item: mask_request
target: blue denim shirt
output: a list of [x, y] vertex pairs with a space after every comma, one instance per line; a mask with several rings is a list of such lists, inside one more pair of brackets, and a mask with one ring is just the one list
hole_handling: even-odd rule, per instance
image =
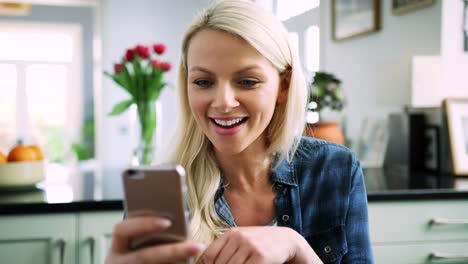
[[[285, 226], [293, 229], [304, 237], [324, 263], [373, 263], [373, 258], [369, 236], [367, 203], [367, 199], [362, 170], [358, 160], [350, 150], [342, 146], [320, 140], [307, 137], [303, 137], [296, 153], [291, 163], [284, 161], [272, 172], [270, 177], [276, 192], [275, 205], [277, 222], [278, 226]], [[223, 194], [223, 188], [220, 188], [215, 202], [216, 213], [230, 226], [237, 226], [228, 204]]]

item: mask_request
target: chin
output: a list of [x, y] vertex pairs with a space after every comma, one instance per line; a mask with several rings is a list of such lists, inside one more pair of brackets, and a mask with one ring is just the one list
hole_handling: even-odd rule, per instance
[[232, 142], [233, 143], [223, 142], [219, 142], [219, 139], [216, 143], [216, 141], [211, 141], [211, 142], [213, 145], [216, 152], [219, 152], [226, 155], [234, 155], [239, 154], [245, 150], [246, 148], [243, 144]]

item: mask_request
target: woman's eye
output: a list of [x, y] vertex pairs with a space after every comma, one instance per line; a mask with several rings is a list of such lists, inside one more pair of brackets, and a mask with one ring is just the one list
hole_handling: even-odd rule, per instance
[[193, 82], [195, 85], [206, 88], [212, 85], [212, 81], [207, 80], [203, 79], [199, 79], [201, 80], [197, 80]]
[[244, 87], [252, 87], [259, 83], [259, 81], [248, 79], [244, 79], [246, 80], [242, 80], [238, 82], [238, 84]]

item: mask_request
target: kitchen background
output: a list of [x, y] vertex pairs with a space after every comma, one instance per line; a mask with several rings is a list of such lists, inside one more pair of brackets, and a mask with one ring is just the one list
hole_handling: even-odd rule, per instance
[[[176, 67], [165, 76], [171, 84], [176, 84], [176, 69], [179, 56], [179, 44], [184, 30], [197, 11], [207, 5], [210, 1], [151, 1], [140, 0], [132, 4], [122, 0], [102, 1], [75, 0], [71, 1], [35, 1], [29, 13], [25, 15], [0, 15], [0, 28], [7, 32], [20, 27], [41, 27], [48, 30], [67, 30], [74, 38], [71, 60], [31, 58], [29, 64], [66, 65], [68, 73], [63, 72], [64, 67], [42, 72], [42, 80], [34, 80], [34, 70], [24, 70], [29, 65], [15, 62], [14, 54], [24, 55], [25, 50], [32, 50], [37, 54], [41, 53], [39, 46], [22, 44], [13, 52], [2, 49], [5, 57], [0, 59], [3, 72], [3, 78], [0, 121], [0, 151], [7, 152], [19, 139], [44, 146], [49, 159], [67, 163], [75, 157], [72, 147], [75, 143], [75, 152], [84, 148], [90, 155], [83, 154], [79, 159], [95, 158], [90, 167], [103, 177], [119, 178], [112, 176], [129, 164], [135, 142], [131, 111], [116, 117], [107, 116], [114, 104], [129, 97], [125, 91], [101, 74], [103, 70], [112, 71], [114, 65], [127, 48], [140, 44], [165, 43], [168, 47], [164, 58]], [[462, 73], [468, 68], [467, 55], [463, 50], [461, 19], [463, 7], [463, 1], [435, 1], [427, 7], [398, 15], [392, 13], [392, 1], [380, 1], [380, 30], [375, 33], [341, 41], [332, 40], [330, 1], [297, 1], [297, 5], [289, 5], [280, 0], [261, 0], [260, 4], [278, 14], [292, 34], [301, 56], [308, 76], [319, 69], [335, 74], [342, 82], [347, 104], [343, 112], [343, 121], [346, 137], [355, 145], [350, 145], [355, 151], [359, 141], [363, 120], [367, 118], [386, 119], [389, 113], [402, 113], [406, 107], [425, 107], [419, 110], [428, 113], [429, 121], [436, 124], [441, 122], [439, 110], [440, 100], [445, 97], [468, 97], [467, 88], [460, 84], [467, 82], [467, 75]], [[417, 98], [412, 98], [412, 60], [414, 56], [437, 56], [440, 61], [440, 83], [436, 88], [428, 87], [434, 94], [426, 105]], [[157, 151], [156, 161], [160, 160], [170, 145], [169, 140], [174, 131], [178, 100], [175, 89], [164, 89], [159, 102], [159, 122], [156, 147]], [[30, 117], [26, 118], [24, 107], [25, 101], [23, 94], [28, 96]], [[18, 79], [8, 72], [12, 64], [17, 66]], [[118, 189], [110, 178], [105, 187], [110, 191]], [[39, 132], [38, 126], [54, 127], [58, 129]], [[45, 46], [56, 52], [53, 45], [43, 42]], [[66, 74], [64, 78], [54, 77], [61, 71]], [[14, 82], [18, 87], [16, 97], [14, 92]], [[436, 78], [428, 74], [428, 82]]]

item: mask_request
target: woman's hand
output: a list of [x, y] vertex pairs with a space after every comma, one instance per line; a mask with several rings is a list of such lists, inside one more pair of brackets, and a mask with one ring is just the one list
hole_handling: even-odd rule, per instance
[[304, 239], [304, 238], [292, 229], [285, 227], [240, 227], [230, 229], [222, 236], [213, 242], [205, 251], [202, 259], [204, 264], [209, 264], [214, 263], [218, 264], [231, 263], [283, 263], [287, 262], [296, 263], [323, 263]]
[[112, 240], [111, 248], [106, 259], [106, 263], [110, 264], [139, 263], [171, 263], [188, 259], [198, 255], [203, 251], [204, 246], [189, 241], [149, 247], [137, 250], [131, 250], [129, 249], [131, 239], [146, 235], [153, 233], [160, 233], [170, 226], [170, 221], [162, 218], [152, 217], [132, 217], [115, 225]]

